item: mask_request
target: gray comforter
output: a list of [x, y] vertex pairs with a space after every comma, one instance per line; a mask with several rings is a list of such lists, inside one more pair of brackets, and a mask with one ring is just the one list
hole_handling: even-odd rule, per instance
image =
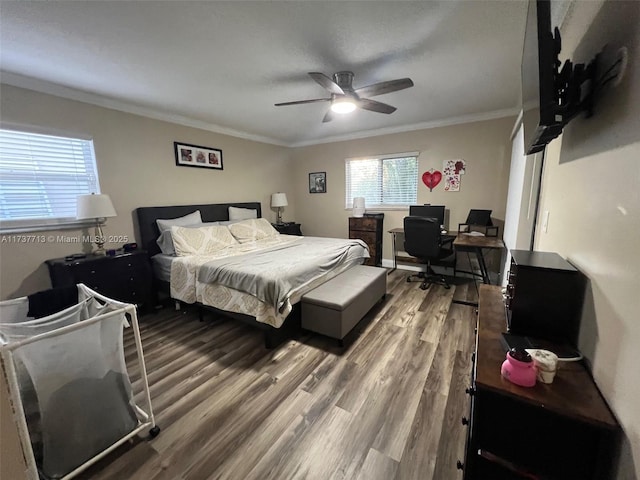
[[366, 245], [362, 240], [312, 237], [302, 237], [300, 241], [292, 244], [270, 248], [256, 252], [228, 257], [207, 262], [199, 270], [198, 281], [206, 283], [218, 283], [228, 287], [251, 294], [263, 302], [274, 306], [280, 312], [291, 291], [328, 273], [346, 263], [369, 257]]

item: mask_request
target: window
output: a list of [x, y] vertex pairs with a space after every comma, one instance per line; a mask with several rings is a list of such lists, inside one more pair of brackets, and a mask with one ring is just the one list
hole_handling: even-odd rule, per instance
[[406, 153], [346, 160], [346, 193], [345, 204], [346, 208], [352, 208], [354, 197], [365, 197], [366, 208], [402, 208], [417, 202], [418, 171], [418, 152]]
[[76, 218], [76, 197], [82, 194], [99, 193], [99, 186], [92, 140], [45, 135], [13, 130], [1, 129], [0, 134], [0, 232], [37, 230], [81, 223]]

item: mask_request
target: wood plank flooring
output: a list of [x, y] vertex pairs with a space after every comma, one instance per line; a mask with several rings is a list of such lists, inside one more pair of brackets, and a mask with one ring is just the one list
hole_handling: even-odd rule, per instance
[[[195, 309], [178, 312], [168, 309], [141, 318], [141, 331], [155, 417], [162, 430], [156, 439], [135, 439], [83, 473], [79, 478], [101, 480], [142, 479], [201, 480], [216, 479], [239, 480], [339, 479], [358, 480], [456, 480], [462, 477], [455, 460], [463, 458], [466, 430], [460, 421], [470, 408], [464, 389], [469, 386], [475, 323], [475, 307], [452, 304], [452, 300], [476, 301], [477, 294], [473, 283], [461, 283], [448, 290], [436, 285], [423, 292], [417, 283], [406, 283], [407, 272], [396, 270], [388, 276], [387, 299], [369, 313], [341, 348], [334, 340], [305, 332], [272, 350], [265, 350], [261, 333], [256, 329], [208, 314], [201, 323]], [[141, 388], [133, 338], [128, 331], [124, 342], [135, 392]]]

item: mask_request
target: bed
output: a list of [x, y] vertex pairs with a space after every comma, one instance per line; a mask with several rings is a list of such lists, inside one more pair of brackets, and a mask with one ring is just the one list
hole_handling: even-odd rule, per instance
[[[366, 245], [358, 240], [290, 236], [279, 234], [229, 247], [229, 251], [220, 254], [173, 256], [162, 254], [156, 240], [160, 235], [157, 219], [178, 219], [199, 209], [202, 223], [229, 222], [229, 207], [255, 210], [257, 218], [261, 218], [261, 206], [259, 202], [234, 203], [159, 207], [141, 207], [136, 210], [139, 243], [149, 254], [153, 269], [156, 289], [169, 294], [173, 299], [211, 309], [226, 316], [253, 324], [264, 330], [267, 345], [272, 346], [289, 330], [299, 324], [299, 302], [302, 295], [348, 269], [363, 262], [368, 256]], [[241, 224], [228, 227], [236, 233]]]

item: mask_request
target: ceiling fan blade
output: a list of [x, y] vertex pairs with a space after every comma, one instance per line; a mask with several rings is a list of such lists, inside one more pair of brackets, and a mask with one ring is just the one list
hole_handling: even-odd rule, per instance
[[280, 103], [275, 104], [275, 106], [282, 106], [295, 105], [312, 103], [330, 101], [332, 99], [328, 98], [326, 99], [315, 99], [296, 101]]
[[361, 98], [358, 103], [359, 108], [379, 113], [392, 114], [397, 108], [387, 104], [364, 98]]
[[410, 78], [403, 78], [395, 80], [382, 82], [357, 89], [354, 92], [359, 96], [364, 97], [368, 97], [380, 95], [412, 87], [414, 84]]
[[321, 73], [317, 72], [309, 72], [308, 74], [320, 85], [324, 88], [330, 92], [334, 94], [343, 94], [345, 93], [342, 88], [331, 79], [325, 75]]

